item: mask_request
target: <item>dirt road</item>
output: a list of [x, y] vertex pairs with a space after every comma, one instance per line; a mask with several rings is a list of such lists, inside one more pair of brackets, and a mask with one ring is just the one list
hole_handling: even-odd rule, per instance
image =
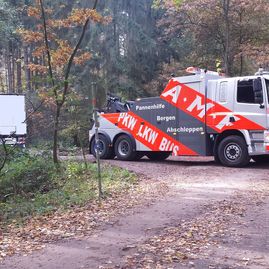
[[45, 249], [27, 256], [15, 256], [7, 259], [0, 265], [0, 269], [22, 269], [37, 268], [50, 269], [63, 268], [67, 269], [88, 268], [193, 268], [201, 269], [208, 268], [216, 268], [223, 269], [234, 268], [269, 269], [269, 165], [259, 165], [252, 163], [246, 168], [239, 169], [222, 167], [215, 164], [211, 158], [171, 158], [163, 163], [154, 162], [144, 159], [138, 162], [122, 162], [115, 160], [106, 162], [116, 166], [123, 167], [145, 176], [158, 182], [164, 182], [168, 187], [166, 195], [160, 197], [148, 206], [139, 206], [131, 210], [127, 216], [120, 216], [110, 223], [102, 226], [92, 235], [82, 239], [74, 239], [47, 245]]

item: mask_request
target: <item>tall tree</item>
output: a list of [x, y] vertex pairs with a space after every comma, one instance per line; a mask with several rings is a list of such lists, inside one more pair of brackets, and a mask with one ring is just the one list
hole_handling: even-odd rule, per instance
[[0, 0], [0, 60], [1, 58], [0, 67], [0, 71], [1, 71], [0, 75], [2, 83], [3, 91], [7, 89], [10, 93], [15, 91], [15, 71], [16, 67], [15, 64], [16, 58], [15, 51], [17, 51], [16, 41], [17, 37], [15, 33], [16, 28], [19, 26], [19, 22], [15, 8], [10, 4], [6, 1]]
[[86, 33], [85, 46], [90, 47], [94, 51], [92, 61], [82, 70], [82, 76], [80, 88], [84, 88], [89, 75], [98, 83], [99, 88], [103, 89], [103, 92], [108, 91], [119, 94], [126, 98], [133, 98], [147, 94], [143, 89], [145, 84], [153, 78], [158, 62], [158, 47], [156, 41], [156, 18], [154, 12], [151, 7], [153, 0], [140, 0], [136, 1], [122, 0], [113, 0], [111, 1], [100, 1], [100, 10], [106, 14], [112, 15], [112, 22], [107, 26], [97, 25], [96, 27], [92, 27], [92, 31]]
[[[94, 1], [93, 9], [73, 9], [67, 17], [54, 19], [53, 10], [44, 6], [43, 0], [38, 0], [35, 6], [28, 8], [28, 15], [34, 17], [37, 22], [37, 27], [36, 31], [23, 29], [19, 31], [25, 43], [34, 44], [35, 48], [33, 55], [37, 61], [28, 64], [29, 69], [33, 72], [42, 77], [46, 76], [46, 85], [43, 89], [44, 98], [53, 98], [55, 107], [53, 137], [53, 161], [58, 165], [58, 142], [59, 120], [62, 108], [64, 105], [68, 96], [72, 90], [70, 87], [70, 77], [72, 65], [79, 65], [90, 59], [91, 56], [89, 52], [81, 52], [80, 48], [90, 21], [97, 23], [102, 23], [106, 21], [96, 10], [98, 0]], [[72, 41], [62, 38], [66, 31], [63, 29], [72, 29], [76, 30], [80, 29], [76, 34], [74, 33]]]
[[165, 32], [166, 39], [173, 35], [177, 34], [178, 38], [184, 38], [189, 35], [193, 37], [195, 44], [194, 50], [197, 56], [204, 57], [212, 60], [206, 63], [214, 67], [214, 61], [218, 58], [222, 59], [224, 71], [229, 75], [243, 73], [243, 56], [246, 56], [244, 46], [247, 44], [257, 43], [257, 41], [267, 36], [268, 31], [266, 26], [268, 23], [268, 18], [269, 2], [265, 0], [254, 1], [238, 0], [200, 0], [188, 1], [184, 0], [180, 1], [170, 0], [166, 0], [162, 7], [166, 9], [166, 14], [160, 22], [160, 26], [169, 24], [169, 28]]

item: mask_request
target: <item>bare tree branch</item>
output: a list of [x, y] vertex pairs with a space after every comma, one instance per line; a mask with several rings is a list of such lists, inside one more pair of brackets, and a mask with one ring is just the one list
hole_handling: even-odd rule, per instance
[[0, 165], [0, 173], [1, 171], [4, 167], [6, 163], [8, 155], [8, 152], [6, 146], [5, 141], [3, 137], [0, 137], [1, 145], [3, 146], [4, 152], [4, 158], [1, 164]]
[[[89, 24], [90, 19], [88, 18], [83, 26], [80, 37], [69, 59], [66, 70], [65, 75], [64, 82], [64, 86], [63, 97], [61, 102], [61, 106], [65, 101], [66, 95], [68, 88], [68, 84], [69, 86], [68, 80], [75, 55], [76, 55], [79, 48], [84, 38], [88, 24]], [[92, 9], [95, 10], [97, 6], [98, 0], [95, 0], [94, 5]]]
[[36, 113], [43, 105], [46, 101], [45, 98], [44, 101], [43, 99], [37, 107], [34, 107], [34, 106], [30, 100], [28, 100], [31, 104], [33, 108], [33, 111], [30, 113], [28, 115], [23, 122], [23, 123], [27, 122], [28, 119], [32, 117], [32, 115]]
[[48, 61], [49, 73], [50, 78], [52, 83], [54, 94], [56, 98], [56, 102], [58, 102], [58, 95], [57, 91], [55, 87], [55, 83], [53, 74], [52, 67], [51, 57], [50, 48], [48, 40], [47, 25], [45, 13], [43, 2], [43, 0], [39, 0], [41, 10], [43, 25], [44, 34], [44, 38], [46, 49]]

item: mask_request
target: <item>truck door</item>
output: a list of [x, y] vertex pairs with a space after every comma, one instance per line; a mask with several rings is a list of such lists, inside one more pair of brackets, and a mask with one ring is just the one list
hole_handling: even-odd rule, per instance
[[[257, 78], [245, 79], [238, 79], [236, 85], [235, 93], [234, 112], [239, 114], [260, 125], [266, 128], [267, 124], [267, 108], [266, 93], [265, 84], [262, 78], [258, 77]], [[251, 126], [249, 126], [245, 129], [251, 129]]]

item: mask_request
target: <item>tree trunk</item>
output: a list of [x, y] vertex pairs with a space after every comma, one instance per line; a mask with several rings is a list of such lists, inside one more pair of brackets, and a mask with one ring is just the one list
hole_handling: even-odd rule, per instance
[[16, 54], [14, 44], [15, 43], [11, 42], [11, 51], [10, 55], [11, 59], [11, 71], [12, 87], [13, 93], [16, 93], [15, 75], [15, 56]]
[[229, 14], [230, 4], [230, 0], [224, 0], [223, 3], [224, 18], [225, 24], [225, 44], [224, 55], [224, 59], [225, 73], [229, 76], [231, 71], [230, 68], [230, 29]]
[[25, 70], [25, 74], [27, 89], [27, 91], [31, 92], [32, 88], [31, 85], [31, 73], [28, 67], [27, 67], [29, 63], [29, 50], [27, 46], [25, 46], [24, 49], [24, 56]]
[[[42, 0], [39, 0], [44, 30], [44, 41], [46, 48], [48, 61], [49, 73], [50, 78], [52, 81], [51, 83], [54, 91], [54, 95], [56, 104], [56, 109], [54, 122], [53, 143], [53, 160], [56, 165], [59, 166], [58, 155], [58, 136], [59, 120], [61, 108], [65, 102], [68, 91], [69, 84], [68, 80], [73, 62], [76, 55], [84, 38], [86, 30], [90, 20], [90, 18], [87, 19], [83, 26], [81, 34], [71, 54], [67, 64], [64, 76], [64, 85], [61, 99], [59, 102], [59, 95], [55, 86], [54, 76], [53, 76], [51, 60], [51, 54], [47, 30], [47, 26], [45, 14], [45, 11]], [[99, 0], [95, 0], [94, 3], [93, 9], [96, 9], [97, 4]]]
[[60, 164], [59, 163], [58, 156], [58, 138], [59, 120], [60, 114], [62, 105], [58, 103], [55, 105], [57, 106], [56, 109], [54, 123], [53, 140], [53, 160], [56, 165]]
[[21, 68], [22, 70], [21, 63], [21, 49], [19, 46], [17, 49], [17, 59], [16, 63], [17, 73], [17, 91], [18, 93], [22, 93], [22, 75]]
[[5, 63], [5, 80], [6, 92], [9, 92], [8, 76], [8, 61], [7, 52], [6, 49], [4, 53]]
[[7, 73], [8, 89], [8, 93], [13, 93], [13, 86], [12, 81], [13, 83], [12, 72], [12, 68], [11, 64], [12, 66], [11, 55], [11, 47], [9, 42], [8, 48], [6, 52], [6, 57]]
[[242, 43], [243, 45], [243, 40], [242, 25], [242, 12], [240, 12], [239, 17], [240, 27], [239, 38], [240, 54], [240, 76], [242, 76], [243, 72], [243, 57], [241, 47]]

